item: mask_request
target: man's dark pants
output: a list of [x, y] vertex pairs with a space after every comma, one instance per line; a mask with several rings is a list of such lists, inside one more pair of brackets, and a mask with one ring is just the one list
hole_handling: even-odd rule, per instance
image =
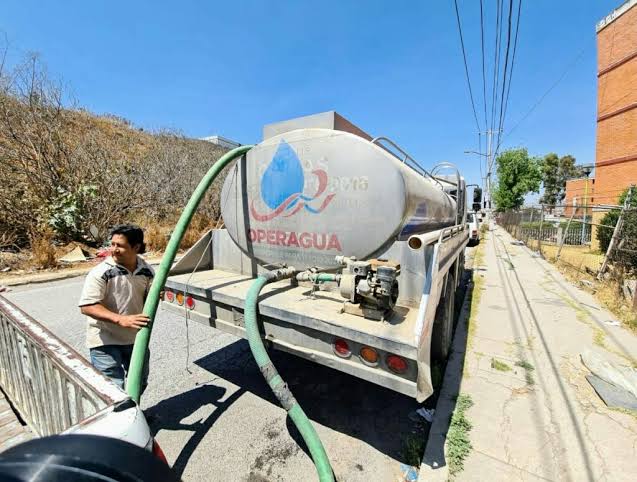
[[[96, 347], [90, 349], [90, 356], [92, 365], [121, 388], [124, 389], [126, 376], [129, 368], [134, 344], [132, 345], [107, 345]], [[144, 391], [147, 385], [148, 374], [149, 370], [149, 358], [150, 352], [147, 350], [142, 377], [142, 391]]]

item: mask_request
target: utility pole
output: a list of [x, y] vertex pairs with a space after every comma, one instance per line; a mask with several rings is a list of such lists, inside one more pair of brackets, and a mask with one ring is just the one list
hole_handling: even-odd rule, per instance
[[486, 130], [487, 142], [487, 164], [485, 186], [485, 190], [484, 209], [488, 214], [488, 218], [490, 218], [490, 212], [492, 195], [491, 190], [491, 179], [492, 157], [492, 138], [493, 130]]
[[491, 216], [492, 200], [492, 170], [495, 159], [493, 158], [494, 154], [493, 143], [493, 135], [502, 131], [498, 130], [486, 130], [485, 132], [487, 139], [487, 152], [486, 154], [473, 151], [463, 151], [466, 153], [476, 154], [480, 156], [486, 157], [486, 165], [485, 176], [483, 179], [483, 208], [487, 215], [487, 219], [490, 220]]

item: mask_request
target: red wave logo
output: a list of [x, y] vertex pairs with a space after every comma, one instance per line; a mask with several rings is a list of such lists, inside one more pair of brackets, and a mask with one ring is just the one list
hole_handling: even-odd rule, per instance
[[311, 172], [318, 178], [318, 187], [316, 193], [312, 196], [306, 196], [299, 192], [292, 194], [288, 197], [274, 210], [268, 213], [261, 213], [257, 211], [253, 199], [250, 206], [251, 216], [257, 221], [263, 222], [272, 220], [280, 216], [289, 217], [293, 216], [303, 209], [315, 214], [322, 212], [331, 202], [335, 195], [334, 193], [327, 195], [318, 207], [313, 207], [310, 203], [318, 198], [325, 192], [328, 182], [328, 177], [326, 172], [321, 169], [316, 169]]

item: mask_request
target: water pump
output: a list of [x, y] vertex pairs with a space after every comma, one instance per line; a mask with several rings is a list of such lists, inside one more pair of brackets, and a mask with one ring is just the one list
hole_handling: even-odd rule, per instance
[[347, 299], [344, 303], [342, 311], [348, 313], [379, 321], [384, 320], [392, 311], [398, 298], [398, 277], [400, 273], [400, 264], [384, 259], [373, 259], [359, 262], [355, 258], [339, 256], [336, 261], [344, 266], [340, 281], [340, 295]]

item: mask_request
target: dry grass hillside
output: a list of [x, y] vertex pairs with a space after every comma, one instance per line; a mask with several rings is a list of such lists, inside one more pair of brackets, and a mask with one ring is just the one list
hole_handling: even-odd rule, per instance
[[[170, 132], [148, 133], [134, 127], [127, 120], [112, 116], [99, 116], [69, 105], [60, 86], [50, 80], [35, 56], [8, 72], [0, 66], [0, 213], [0, 251], [18, 252], [35, 248], [41, 251], [66, 243], [75, 242], [96, 246], [103, 242], [110, 226], [122, 222], [134, 221], [148, 229], [153, 247], [161, 248], [169, 231], [199, 180], [212, 164], [225, 150], [208, 142], [191, 139]], [[223, 175], [211, 189], [206, 200], [202, 204], [195, 225], [201, 230], [214, 223], [220, 215], [219, 197]], [[34, 253], [31, 259], [42, 265], [54, 264], [52, 253]]]

